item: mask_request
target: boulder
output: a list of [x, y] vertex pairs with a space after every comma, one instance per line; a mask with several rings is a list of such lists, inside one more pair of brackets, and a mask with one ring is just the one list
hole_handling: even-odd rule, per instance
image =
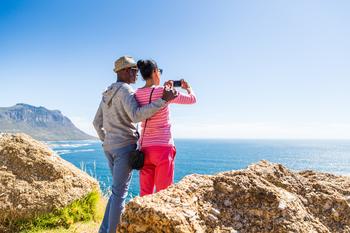
[[27, 220], [66, 206], [73, 202], [85, 196], [94, 190], [99, 190], [98, 182], [93, 178], [70, 163], [62, 159], [52, 151], [44, 144], [35, 140], [24, 134], [2, 134], [0, 137], [0, 225], [11, 222], [15, 222], [19, 220]]
[[350, 232], [350, 177], [329, 174], [311, 171], [294, 172], [281, 165], [265, 161], [261, 161], [243, 170], [224, 172], [214, 175], [188, 175], [178, 183], [166, 189], [155, 194], [142, 197], [136, 197], [127, 204], [118, 232], [127, 232], [132, 233], [137, 232], [158, 233], [162, 232], [183, 233], [194, 232], [198, 233], [205, 232], [238, 232], [243, 233], [254, 232], [258, 233], [331, 232]]

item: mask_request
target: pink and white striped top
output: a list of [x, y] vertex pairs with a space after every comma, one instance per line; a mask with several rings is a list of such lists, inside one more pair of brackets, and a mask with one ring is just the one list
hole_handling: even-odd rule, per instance
[[[152, 116], [152, 117], [148, 119], [144, 136], [142, 130], [140, 133], [140, 143], [142, 140], [142, 147], [155, 146], [173, 146], [174, 142], [172, 137], [171, 130], [169, 104], [167, 105]], [[142, 106], [149, 104], [149, 100], [152, 89], [151, 87], [137, 89], [135, 95], [137, 102]], [[168, 103], [184, 104], [193, 104], [196, 102], [196, 98], [193, 92], [189, 94], [184, 94], [180, 92], [178, 96], [173, 100]], [[163, 91], [164, 86], [157, 86], [153, 92], [152, 97], [152, 101], [156, 100], [162, 97]], [[143, 130], [145, 125], [145, 121], [143, 121], [141, 125]], [[143, 134], [143, 139], [141, 138]]]

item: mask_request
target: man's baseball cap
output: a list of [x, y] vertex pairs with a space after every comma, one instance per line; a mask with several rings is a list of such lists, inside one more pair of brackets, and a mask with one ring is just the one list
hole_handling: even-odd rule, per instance
[[136, 67], [137, 69], [137, 64], [133, 58], [134, 57], [128, 56], [122, 56], [115, 61], [115, 65], [114, 72], [117, 72], [123, 69], [129, 68], [132, 67]]

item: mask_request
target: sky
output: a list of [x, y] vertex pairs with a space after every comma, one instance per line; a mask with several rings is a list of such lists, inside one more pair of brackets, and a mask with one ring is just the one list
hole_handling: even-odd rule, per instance
[[[137, 59], [154, 59], [163, 70], [162, 81], [184, 78], [190, 83], [197, 96], [197, 105], [171, 105], [172, 132], [175, 138], [204, 138], [333, 139], [350, 139], [350, 2], [338, 0], [295, 0], [291, 1], [265, 0], [173, 1], [146, 1], [30, 0], [0, 0], [0, 106], [5, 107], [23, 103], [59, 110], [83, 130], [91, 134], [95, 134], [91, 123], [101, 98], [101, 94], [116, 78], [113, 69], [114, 60], [123, 55], [130, 55]], [[141, 77], [133, 88], [144, 86]]]

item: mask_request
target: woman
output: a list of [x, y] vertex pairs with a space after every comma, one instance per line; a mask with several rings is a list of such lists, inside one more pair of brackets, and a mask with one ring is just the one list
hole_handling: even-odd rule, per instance
[[[169, 105], [160, 110], [146, 121], [142, 121], [142, 129], [140, 141], [139, 140], [141, 148], [145, 155], [144, 167], [140, 170], [140, 195], [142, 196], [153, 193], [156, 187], [156, 192], [165, 189], [173, 183], [174, 173], [174, 160], [176, 151], [171, 133], [171, 127], [169, 113]], [[136, 99], [141, 106], [148, 105], [151, 96], [151, 101], [161, 98], [164, 86], [160, 86], [160, 76], [162, 72], [158, 67], [155, 61], [151, 60], [139, 60], [137, 63], [138, 68], [143, 78], [146, 82], [144, 87], [137, 89], [136, 94], [135, 92]], [[196, 102], [196, 98], [190, 86], [185, 80], [181, 80], [181, 88], [187, 91], [187, 94], [179, 93], [178, 97], [167, 103], [186, 104], [193, 104]], [[172, 87], [172, 81], [168, 81], [164, 85]]]

